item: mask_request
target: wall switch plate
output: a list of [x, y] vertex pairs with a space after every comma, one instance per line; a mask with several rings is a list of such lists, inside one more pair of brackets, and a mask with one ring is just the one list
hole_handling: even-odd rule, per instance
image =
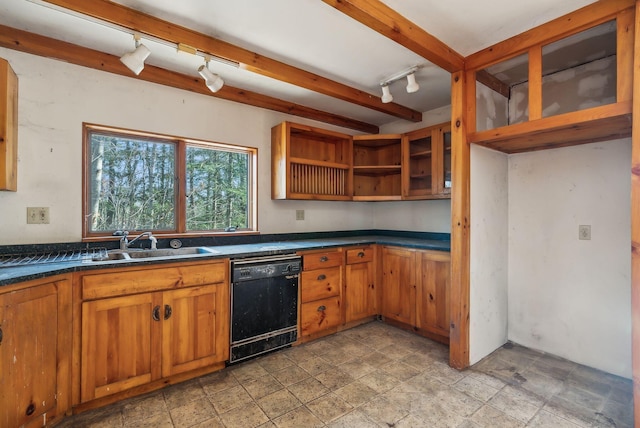
[[591, 225], [579, 225], [579, 240], [591, 240]]
[[27, 224], [50, 224], [49, 215], [49, 207], [27, 207]]
[[296, 220], [304, 220], [305, 218], [305, 211], [303, 210], [296, 210]]

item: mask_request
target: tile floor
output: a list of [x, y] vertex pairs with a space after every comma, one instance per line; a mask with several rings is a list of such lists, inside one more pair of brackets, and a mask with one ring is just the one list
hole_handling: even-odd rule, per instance
[[458, 427], [462, 428], [485, 427], [633, 427], [632, 390], [631, 381], [508, 343], [468, 370], [460, 372], [447, 366], [448, 349], [444, 346], [379, 322], [373, 322], [300, 346], [278, 351], [269, 355], [233, 366], [216, 373], [65, 419], [59, 427], [242, 427]]

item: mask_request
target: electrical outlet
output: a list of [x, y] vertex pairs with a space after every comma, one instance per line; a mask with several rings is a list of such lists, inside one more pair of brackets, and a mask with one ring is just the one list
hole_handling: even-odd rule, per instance
[[591, 240], [591, 225], [579, 225], [579, 240]]
[[303, 210], [296, 210], [296, 220], [304, 220], [305, 218], [305, 211]]
[[49, 215], [49, 207], [27, 207], [27, 224], [50, 224]]

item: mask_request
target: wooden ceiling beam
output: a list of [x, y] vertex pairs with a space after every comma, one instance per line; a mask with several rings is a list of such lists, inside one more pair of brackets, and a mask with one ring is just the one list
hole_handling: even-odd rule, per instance
[[441, 41], [378, 0], [322, 0], [327, 4], [333, 7], [368, 27], [389, 38], [449, 72], [454, 73], [464, 69], [464, 57], [452, 49]]
[[378, 126], [281, 100], [276, 98], [226, 85], [219, 91], [215, 93], [210, 92], [202, 79], [152, 66], [146, 64], [142, 73], [136, 77], [122, 64], [117, 56], [6, 26], [0, 25], [0, 46], [6, 48], [63, 61], [74, 64], [94, 69], [189, 91], [222, 99], [289, 114], [368, 133], [379, 133]]
[[107, 0], [42, 0], [50, 4], [143, 34], [175, 44], [185, 44], [203, 52], [239, 63], [241, 68], [272, 78], [397, 117], [415, 122], [422, 121], [422, 113], [395, 103], [382, 103], [380, 96], [371, 94], [270, 58], [215, 38], [135, 10]]

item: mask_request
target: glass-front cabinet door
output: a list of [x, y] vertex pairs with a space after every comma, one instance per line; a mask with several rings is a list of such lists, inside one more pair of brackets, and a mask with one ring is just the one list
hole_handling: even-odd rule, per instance
[[420, 199], [443, 198], [449, 197], [451, 190], [451, 135], [449, 122], [421, 129], [405, 134], [403, 138], [403, 199]]

